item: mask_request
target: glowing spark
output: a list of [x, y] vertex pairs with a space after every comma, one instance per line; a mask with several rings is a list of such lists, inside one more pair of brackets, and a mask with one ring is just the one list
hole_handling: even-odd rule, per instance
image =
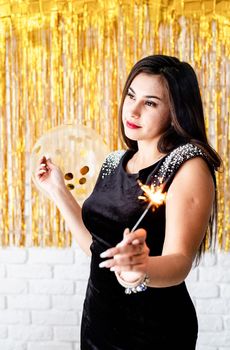
[[144, 196], [139, 196], [138, 198], [151, 203], [152, 208], [153, 206], [153, 210], [154, 210], [164, 203], [166, 198], [166, 193], [163, 193], [163, 185], [158, 186], [154, 186], [152, 183], [150, 186], [142, 184], [139, 180], [138, 182], [141, 188], [144, 192]]
[[144, 196], [139, 196], [138, 198], [150, 203], [149, 204], [138, 220], [132, 229], [131, 232], [135, 231], [137, 227], [147, 213], [150, 208], [152, 207], [153, 211], [165, 202], [166, 198], [166, 193], [163, 193], [163, 184], [162, 184], [158, 186], [154, 186], [152, 183], [150, 186], [142, 184], [139, 180], [138, 182], [141, 188], [144, 192]]

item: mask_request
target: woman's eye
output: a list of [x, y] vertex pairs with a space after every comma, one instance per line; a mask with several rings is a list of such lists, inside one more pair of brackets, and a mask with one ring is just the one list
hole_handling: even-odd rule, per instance
[[146, 101], [145, 105], [146, 104], [148, 106], [152, 107], [156, 107], [157, 105], [155, 102], [151, 101]]
[[127, 95], [130, 99], [134, 99], [134, 95], [132, 93], [128, 92]]

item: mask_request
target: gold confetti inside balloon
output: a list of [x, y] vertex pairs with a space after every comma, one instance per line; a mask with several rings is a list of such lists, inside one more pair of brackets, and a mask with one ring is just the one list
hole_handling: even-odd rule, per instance
[[67, 187], [72, 193], [77, 200], [81, 203], [87, 198], [92, 191], [98, 176], [102, 164], [109, 152], [109, 149], [101, 136], [93, 130], [84, 126], [74, 125], [63, 125], [51, 129], [39, 138], [33, 148], [31, 155], [30, 170], [31, 168], [31, 176], [37, 188], [44, 193], [44, 191], [40, 186], [35, 176], [38, 167], [41, 159], [44, 156], [51, 159], [53, 163], [60, 167], [63, 173], [64, 180]]

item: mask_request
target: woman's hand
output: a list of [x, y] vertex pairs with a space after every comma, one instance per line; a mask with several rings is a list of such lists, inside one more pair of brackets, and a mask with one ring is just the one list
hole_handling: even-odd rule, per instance
[[112, 271], [120, 273], [124, 279], [128, 282], [132, 282], [138, 279], [145, 274], [146, 274], [149, 256], [149, 249], [146, 244], [146, 231], [143, 229], [139, 229], [135, 231], [130, 233], [129, 229], [125, 229], [123, 239], [117, 246], [109, 249], [102, 253], [101, 256], [103, 258], [110, 258], [100, 263], [99, 266], [108, 268]]
[[36, 176], [37, 181], [42, 189], [50, 195], [57, 189], [65, 187], [64, 178], [63, 174], [59, 167], [52, 163], [50, 159], [48, 159], [44, 157], [40, 160], [40, 164], [35, 176]]

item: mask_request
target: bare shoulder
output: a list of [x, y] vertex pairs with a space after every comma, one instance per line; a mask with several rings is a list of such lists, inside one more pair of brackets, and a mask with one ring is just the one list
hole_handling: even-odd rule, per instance
[[180, 168], [177, 172], [173, 181], [169, 189], [168, 194], [173, 194], [182, 195], [190, 195], [191, 197], [195, 196], [199, 198], [203, 197], [212, 201], [214, 196], [215, 187], [212, 175], [206, 161], [201, 157], [196, 157], [186, 161]]
[[191, 180], [193, 180], [190, 182], [205, 181], [210, 181], [210, 184], [214, 185], [213, 178], [210, 170], [208, 166], [206, 161], [201, 157], [196, 157], [186, 161], [180, 168], [175, 176], [175, 180], [173, 181], [183, 181], [187, 182]]

